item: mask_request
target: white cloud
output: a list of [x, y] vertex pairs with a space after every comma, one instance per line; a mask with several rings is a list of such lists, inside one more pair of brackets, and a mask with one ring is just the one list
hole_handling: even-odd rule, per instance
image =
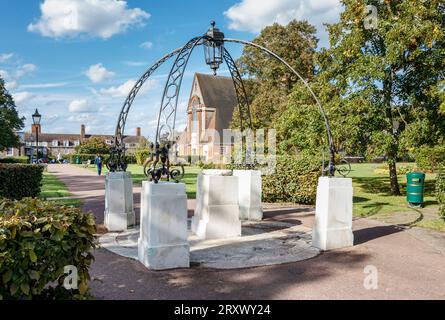
[[131, 26], [142, 26], [146, 20], [150, 17], [150, 14], [139, 8], [129, 9], [126, 1], [94, 0], [44, 0], [40, 7], [41, 12], [41, 16], [37, 22], [29, 24], [28, 31], [40, 33], [41, 35], [54, 38], [69, 37], [74, 37], [83, 34], [107, 39], [116, 34], [124, 32]]
[[13, 94], [13, 97], [16, 103], [18, 104], [23, 103], [30, 100], [36, 96], [32, 93], [25, 91], [21, 92], [18, 92]]
[[6, 54], [0, 54], [0, 62], [2, 63], [7, 61], [12, 58], [14, 54], [12, 53], [6, 53], [8, 54], [4, 53]]
[[20, 78], [26, 75], [34, 72], [37, 70], [37, 66], [33, 64], [22, 64], [24, 65], [20, 65], [16, 71], [16, 75], [15, 73], [16, 78]]
[[108, 71], [101, 63], [90, 66], [89, 68], [84, 74], [94, 83], [99, 83], [105, 80], [112, 78], [115, 74], [114, 72]]
[[148, 64], [147, 62], [141, 61], [124, 61], [124, 64], [128, 66], [134, 67], [147, 66]]
[[88, 101], [89, 100], [83, 99], [77, 99], [79, 100], [74, 100], [70, 103], [68, 108], [69, 112], [74, 113], [82, 113], [95, 112], [94, 108], [92, 108], [92, 107]]
[[139, 46], [142, 48], [147, 49], [151, 49], [153, 47], [153, 43], [149, 41], [143, 43]]
[[[121, 97], [126, 97], [130, 92], [136, 83], [136, 81], [134, 80], [129, 80], [119, 86], [113, 86], [109, 88], [99, 90], [100, 94], [110, 96], [114, 98]], [[149, 80], [144, 83], [144, 84], [139, 93], [139, 94], [143, 94], [147, 92], [149, 90], [154, 88], [158, 86], [158, 81], [154, 80]]]
[[42, 83], [30, 84], [20, 85], [20, 88], [23, 89], [37, 89], [56, 88], [63, 87], [69, 84], [68, 82], [58, 82], [56, 83]]
[[265, 27], [274, 23], [286, 24], [293, 19], [302, 20], [307, 20], [317, 27], [318, 35], [321, 39], [323, 44], [326, 44], [327, 36], [323, 23], [332, 23], [338, 21], [339, 15], [342, 9], [340, 0], [278, 0], [270, 1], [248, 0], [242, 0], [228, 9], [224, 14], [230, 21], [229, 28], [234, 30], [258, 33]]

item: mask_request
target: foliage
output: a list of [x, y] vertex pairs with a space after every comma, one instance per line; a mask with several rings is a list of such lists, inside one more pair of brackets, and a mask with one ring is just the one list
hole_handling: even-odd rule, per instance
[[441, 168], [441, 172], [437, 175], [435, 189], [436, 194], [436, 198], [440, 205], [439, 214], [444, 221], [445, 219], [445, 166], [444, 164]]
[[290, 202], [304, 204], [314, 204], [315, 202], [318, 178], [321, 174], [321, 159], [313, 155], [304, 155], [299, 157], [291, 156], [277, 156], [276, 163], [275, 173], [263, 176], [262, 185], [262, 193], [263, 201], [268, 202]]
[[24, 197], [35, 197], [39, 195], [41, 188], [41, 184], [44, 167], [43, 165], [19, 164], [0, 164], [0, 197], [3, 197], [11, 199], [20, 199]]
[[104, 140], [98, 137], [92, 137], [82, 141], [80, 145], [75, 147], [75, 149], [76, 153], [81, 154], [107, 154], [110, 152], [111, 148], [110, 146], [106, 144]]
[[24, 124], [24, 118], [20, 118], [16, 109], [16, 107], [13, 99], [6, 89], [4, 80], [0, 77], [0, 141], [0, 152], [10, 147], [19, 147], [19, 139], [15, 132], [23, 128]]
[[[90, 160], [93, 165], [94, 161], [97, 155], [98, 154], [69, 154], [68, 157], [68, 161], [73, 164], [76, 164], [76, 159], [79, 157], [81, 163]], [[127, 164], [131, 164], [136, 163], [136, 156], [133, 154], [126, 154], [125, 156], [125, 160]], [[104, 162], [106, 162], [109, 157], [109, 154], [101, 154], [101, 156]]]
[[[400, 194], [395, 163], [398, 156], [419, 144], [438, 143], [445, 134], [445, 116], [440, 113], [439, 107], [442, 102], [438, 87], [444, 79], [444, 65], [445, 19], [443, 19], [445, 8], [442, 1], [385, 1], [343, 0], [344, 11], [339, 22], [328, 26], [330, 38], [330, 47], [316, 55], [317, 69], [317, 78], [310, 83], [327, 112], [333, 131], [337, 150], [344, 150], [348, 153], [358, 155], [377, 156], [386, 155], [388, 162], [392, 194]], [[303, 137], [303, 132], [309, 126], [309, 146], [313, 147], [312, 138], [325, 136], [322, 129], [307, 121], [312, 118], [317, 106], [303, 94], [299, 84], [295, 89], [293, 105], [296, 112], [301, 111], [301, 115], [293, 117], [294, 130], [285, 118], [288, 113], [281, 120], [281, 139], [291, 138], [295, 141]], [[370, 4], [377, 6], [378, 20], [375, 28], [367, 28], [366, 23], [369, 12], [365, 7]], [[309, 112], [309, 103], [313, 108]]]
[[25, 164], [29, 163], [29, 158], [26, 156], [19, 156], [17, 157], [7, 157], [0, 159], [0, 163], [18, 163]]
[[[52, 203], [30, 198], [26, 198], [19, 201], [0, 199], [0, 275], [0, 299], [14, 300], [31, 299], [80, 299], [85, 298], [87, 291], [87, 282], [90, 278], [88, 269], [94, 259], [90, 251], [95, 247], [94, 241], [95, 225], [94, 217], [90, 214], [73, 207], [57, 206]], [[64, 267], [69, 265], [76, 266], [78, 273], [78, 289], [67, 290], [62, 287], [65, 278]]]
[[[248, 96], [254, 98], [249, 107], [254, 128], [270, 128], [274, 120], [285, 110], [287, 103], [287, 96], [292, 88], [299, 80], [285, 65], [257, 49], [246, 45], [241, 58], [237, 61], [242, 74], [249, 76], [250, 80], [245, 83]], [[253, 42], [275, 52], [293, 67], [306, 79], [313, 76], [314, 70], [313, 57], [318, 41], [315, 36], [316, 28], [305, 21], [292, 20], [285, 26], [276, 23], [263, 29]], [[233, 127], [239, 127], [237, 110], [233, 117]]]
[[151, 153], [150, 149], [138, 149], [137, 151], [136, 149], [135, 155], [136, 163], [139, 165], [143, 165], [148, 158], [149, 158]]
[[[400, 175], [406, 174], [414, 171], [415, 170], [415, 166], [414, 164], [412, 165], [398, 165], [397, 168], [397, 173]], [[378, 166], [375, 170], [374, 168], [374, 173], [379, 174], [388, 174], [389, 172], [388, 166], [386, 165], [381, 165], [383, 166]]]
[[420, 169], [425, 170], [429, 170], [434, 171], [440, 167], [441, 165], [445, 164], [445, 146], [441, 145], [430, 147], [432, 146], [423, 146], [417, 149], [415, 156], [417, 165]]

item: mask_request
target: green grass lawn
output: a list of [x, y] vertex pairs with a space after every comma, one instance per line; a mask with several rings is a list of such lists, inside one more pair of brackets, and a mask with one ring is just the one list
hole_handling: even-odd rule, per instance
[[[185, 173], [184, 178], [180, 181], [186, 184], [186, 192], [189, 199], [193, 199], [196, 198], [196, 185], [197, 175], [202, 170], [198, 167], [185, 166]], [[136, 164], [129, 164], [126, 170], [132, 174], [133, 184], [140, 186], [144, 180], [147, 180], [143, 172], [143, 167]], [[97, 171], [95, 166], [91, 166], [87, 168], [95, 172]], [[103, 168], [103, 174], [108, 172], [107, 168]]]
[[58, 204], [63, 205], [67, 205], [80, 206], [80, 200], [76, 199], [63, 199], [63, 197], [67, 197], [71, 196], [71, 194], [66, 187], [64, 183], [55, 176], [49, 173], [45, 172], [43, 175], [41, 192], [39, 197], [43, 199], [52, 198], [61, 198], [57, 199], [49, 200]]
[[[354, 214], [357, 216], [371, 216], [377, 214], [401, 211], [414, 210], [408, 207], [406, 200], [406, 175], [399, 175], [398, 179], [402, 196], [392, 196], [390, 193], [390, 186], [389, 175], [386, 173], [376, 173], [375, 169], [381, 168], [383, 164], [351, 164], [352, 170], [349, 176], [353, 179], [354, 195]], [[425, 188], [425, 207], [437, 207], [438, 204], [434, 197], [435, 179], [435, 174], [427, 174]], [[400, 163], [397, 165], [409, 165]]]

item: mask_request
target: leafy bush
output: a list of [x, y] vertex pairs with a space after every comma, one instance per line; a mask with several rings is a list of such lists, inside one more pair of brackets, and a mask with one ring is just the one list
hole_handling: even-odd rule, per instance
[[[94, 217], [88, 213], [84, 213], [77, 208], [64, 206], [60, 207], [50, 202], [43, 201], [36, 199], [26, 198], [19, 201], [0, 199], [0, 276], [0, 299], [68, 299], [85, 298], [88, 289], [87, 282], [90, 278], [88, 269], [94, 259], [90, 251], [95, 247], [94, 241], [95, 225]], [[62, 286], [66, 275], [64, 270], [64, 266], [76, 266], [78, 275], [78, 289], [67, 290]]]
[[291, 156], [277, 156], [276, 163], [275, 173], [270, 175], [263, 176], [262, 185], [262, 193], [263, 201], [268, 202], [290, 202], [304, 204], [314, 204], [315, 202], [318, 178], [321, 174], [321, 161], [318, 157], [306, 155], [299, 158]]
[[75, 147], [76, 153], [81, 154], [98, 154], [96, 153], [104, 154], [109, 153], [111, 149], [111, 147], [107, 144], [105, 142], [102, 138], [96, 137], [92, 137], [83, 141], [80, 145]]
[[438, 175], [437, 175], [435, 188], [436, 198], [440, 205], [439, 213], [441, 217], [445, 220], [445, 166], [443, 166], [440, 171]]
[[138, 165], [142, 165], [145, 163], [146, 159], [150, 157], [150, 149], [140, 149], [135, 152], [135, 158], [136, 162]]
[[25, 164], [29, 163], [29, 158], [26, 156], [20, 156], [16, 157], [6, 157], [2, 159], [0, 159], [0, 163], [18, 163]]
[[416, 153], [416, 161], [418, 168], [424, 170], [428, 170], [435, 171], [443, 164], [445, 164], [445, 146], [438, 146], [440, 145], [432, 147], [428, 146], [423, 146], [418, 149]]
[[39, 195], [41, 188], [41, 184], [44, 167], [43, 165], [19, 164], [0, 164], [0, 197], [3, 197], [11, 199], [20, 199], [26, 197], [35, 197]]
[[[68, 159], [69, 163], [74, 164], [76, 164], [76, 160], [78, 156], [80, 159], [80, 163], [90, 160], [93, 165], [97, 155], [95, 154], [70, 154], [69, 156], [68, 154]], [[136, 163], [136, 158], [134, 154], [126, 154], [125, 157], [127, 164], [131, 164]], [[102, 160], [105, 161], [109, 158], [109, 154], [101, 154]]]

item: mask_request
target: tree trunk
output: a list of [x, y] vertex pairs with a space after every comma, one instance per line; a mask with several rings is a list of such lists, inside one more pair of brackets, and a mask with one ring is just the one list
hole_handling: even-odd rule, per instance
[[391, 191], [391, 195], [397, 195], [397, 196], [401, 195], [399, 185], [397, 176], [396, 163], [396, 158], [394, 157], [390, 159], [390, 157], [388, 157], [389, 173], [390, 177]]

